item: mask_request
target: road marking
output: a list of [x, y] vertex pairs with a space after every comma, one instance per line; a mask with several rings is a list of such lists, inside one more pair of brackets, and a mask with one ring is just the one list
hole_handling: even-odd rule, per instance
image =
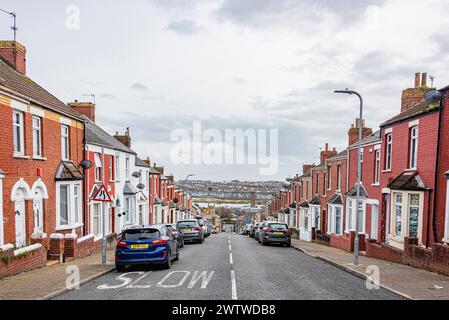
[[231, 274], [232, 290], [232, 300], [236, 300], [238, 299], [237, 295], [236, 284], [235, 274], [234, 270], [231, 270]]
[[229, 251], [232, 251], [232, 248], [230, 244], [229, 245]]
[[232, 252], [229, 254], [230, 260], [230, 264], [233, 265], [233, 261]]
[[[174, 288], [182, 286], [187, 279], [187, 278], [190, 274], [190, 271], [173, 271], [169, 273], [155, 286], [165, 288]], [[167, 279], [175, 273], [183, 273], [185, 274], [183, 278], [176, 284], [172, 285], [165, 285], [163, 284]]]
[[201, 278], [201, 289], [205, 289], [206, 288], [214, 273], [214, 271], [211, 271], [208, 275], [207, 271], [204, 271], [200, 273], [199, 271], [195, 271], [194, 275], [193, 275], [191, 280], [188, 286], [189, 289], [192, 289]]

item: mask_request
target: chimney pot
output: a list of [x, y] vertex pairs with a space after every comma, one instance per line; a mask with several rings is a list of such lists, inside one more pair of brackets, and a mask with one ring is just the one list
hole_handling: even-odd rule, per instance
[[18, 42], [12, 41], [6, 41], [2, 40], [4, 41], [0, 41], [0, 57], [7, 61], [8, 64], [18, 72], [23, 75], [26, 75], [26, 48]]
[[421, 86], [420, 83], [421, 74], [418, 72], [419, 73], [415, 73], [415, 83], [414, 87], [417, 88]]
[[422, 73], [422, 76], [421, 87], [427, 87], [427, 73]]

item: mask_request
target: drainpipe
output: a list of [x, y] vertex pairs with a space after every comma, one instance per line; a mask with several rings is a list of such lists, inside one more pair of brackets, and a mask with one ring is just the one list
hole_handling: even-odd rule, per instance
[[[434, 198], [432, 217], [432, 230], [433, 234], [434, 242], [438, 242], [436, 228], [437, 228], [436, 223], [436, 209], [438, 189], [438, 177], [440, 169], [439, 167], [440, 165], [439, 157], [440, 151], [441, 129], [442, 120], [442, 116], [444, 105], [444, 94], [442, 98], [441, 96], [440, 104], [439, 117], [437, 133], [438, 134], [437, 141], [436, 160], [435, 171]], [[426, 248], [429, 244], [430, 236], [430, 221], [428, 221], [427, 241]], [[430, 214], [429, 217], [430, 219]]]

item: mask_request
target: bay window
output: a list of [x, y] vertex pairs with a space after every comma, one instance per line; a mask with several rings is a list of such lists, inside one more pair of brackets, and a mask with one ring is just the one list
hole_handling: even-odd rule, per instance
[[402, 194], [400, 193], [395, 193], [394, 196], [394, 216], [393, 214], [394, 222], [393, 220], [394, 235], [398, 237], [402, 237]]
[[73, 229], [82, 225], [82, 220], [81, 216], [82, 212], [82, 204], [81, 200], [82, 196], [81, 182], [78, 181], [74, 182], [67, 182], [57, 182], [56, 189], [57, 216], [56, 219], [57, 230], [62, 230]]
[[[365, 233], [365, 229], [366, 223], [365, 221], [366, 217], [366, 199], [361, 199], [358, 204], [356, 198], [348, 198], [347, 201], [346, 216], [345, 231], [348, 232], [352, 230], [356, 231], [356, 225], [358, 233]], [[356, 217], [357, 219], [357, 226], [356, 223]]]
[[408, 218], [409, 225], [408, 236], [411, 237], [417, 238], [418, 236], [418, 228], [419, 208], [420, 208], [419, 203], [419, 194], [409, 194], [409, 199], [408, 212], [409, 220]]

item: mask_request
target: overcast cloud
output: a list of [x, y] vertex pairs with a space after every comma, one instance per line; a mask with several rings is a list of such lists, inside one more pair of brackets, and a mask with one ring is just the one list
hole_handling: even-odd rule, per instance
[[[315, 0], [136, 0], [132, 2], [97, 0], [50, 1], [3, 0], [0, 8], [18, 12], [19, 40], [27, 47], [29, 76], [64, 101], [91, 99], [85, 94], [95, 93], [97, 105], [97, 122], [109, 132], [122, 131], [130, 125], [134, 148], [142, 158], [149, 157], [158, 164], [165, 164], [168, 171], [181, 178], [192, 172], [200, 179], [283, 179], [298, 172], [301, 164], [307, 162], [317, 163], [320, 149], [326, 142], [340, 150], [347, 146], [347, 131], [357, 114], [357, 101], [352, 97], [332, 94], [333, 90], [348, 88], [360, 91], [365, 98], [367, 124], [375, 130], [378, 124], [399, 112], [401, 90], [413, 85], [414, 72], [427, 72], [435, 77], [437, 87], [449, 85], [449, 3], [444, 0], [357, 0], [337, 1]], [[280, 169], [274, 177], [259, 176], [256, 166], [173, 166], [169, 158], [169, 136], [172, 130], [179, 128], [191, 129], [193, 120], [203, 120], [204, 127], [220, 129], [279, 128]], [[80, 30], [67, 30], [65, 23], [65, 9], [68, 4], [79, 5], [80, 13]], [[11, 38], [9, 17], [3, 14], [0, 18], [0, 38]]]

